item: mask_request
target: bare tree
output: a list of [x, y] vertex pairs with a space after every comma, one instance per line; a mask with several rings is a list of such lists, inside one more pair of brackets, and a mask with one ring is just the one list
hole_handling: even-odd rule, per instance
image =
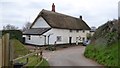
[[31, 24], [32, 23], [28, 22], [24, 25], [26, 26], [23, 26], [23, 32], [29, 29], [30, 29]]
[[3, 26], [3, 30], [17, 30], [19, 28], [13, 25], [7, 24], [9, 25]]

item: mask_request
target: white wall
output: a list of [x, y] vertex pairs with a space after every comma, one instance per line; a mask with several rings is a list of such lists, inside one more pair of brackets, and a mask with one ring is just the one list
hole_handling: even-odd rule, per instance
[[[89, 32], [87, 29], [83, 34], [83, 30], [82, 30], [78, 32], [75, 31], [77, 30], [72, 30], [72, 32], [69, 31], [71, 30], [63, 29], [56, 29], [54, 28], [50, 30], [47, 32], [43, 34], [46, 35], [46, 44], [48, 44], [48, 35], [50, 35], [49, 40], [49, 44], [54, 44], [57, 38], [57, 36], [61, 36], [62, 38], [63, 39], [59, 42], [58, 40], [57, 44], [64, 44], [69, 43], [69, 37], [72, 37], [72, 43], [76, 43], [76, 37], [81, 37], [81, 38], [85, 37], [85, 40], [87, 40], [86, 36], [88, 32], [89, 34]], [[43, 36], [33, 36], [35, 35], [31, 36], [31, 41], [30, 39], [29, 41], [27, 36], [25, 42], [26, 40], [26, 43], [40, 45], [44, 45], [45, 43], [45, 37]], [[81, 41], [79, 40], [78, 42], [83, 42], [82, 38]]]
[[50, 27], [42, 17], [39, 17], [35, 23], [32, 27], [33, 28], [50, 28]]
[[30, 35], [30, 40], [28, 39], [28, 35], [25, 36], [24, 34], [25, 39], [25, 43], [33, 44], [38, 45], [44, 45], [45, 43], [44, 39], [45, 41], [45, 37], [44, 36], [34, 35]]
[[95, 32], [90, 32], [91, 34], [92, 37]]
[[[76, 37], [80, 37], [83, 38], [84, 36], [86, 41], [87, 40], [86, 35], [86, 34], [90, 32], [87, 30], [83, 33], [83, 30], [82, 30], [78, 32], [75, 31], [77, 30], [72, 30], [72, 32], [69, 31], [71, 30], [63, 29], [54, 29], [56, 28], [52, 29], [44, 34], [44, 35], [48, 36], [49, 34], [53, 34], [51, 35], [50, 36], [50, 42], [49, 40], [50, 44], [54, 44], [55, 40], [56, 42], [56, 37], [58, 36], [62, 36], [62, 41], [61, 42], [57, 42], [57, 44], [60, 44], [69, 43], [69, 37], [72, 37], [72, 43], [75, 43], [76, 41]], [[81, 41], [79, 39], [79, 43], [80, 42], [83, 42], [82, 38]], [[48, 40], [48, 37], [45, 38]]]

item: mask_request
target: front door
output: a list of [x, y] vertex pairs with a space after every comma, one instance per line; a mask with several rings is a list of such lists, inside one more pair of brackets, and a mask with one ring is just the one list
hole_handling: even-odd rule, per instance
[[69, 44], [73, 43], [72, 42], [72, 37], [69, 37]]

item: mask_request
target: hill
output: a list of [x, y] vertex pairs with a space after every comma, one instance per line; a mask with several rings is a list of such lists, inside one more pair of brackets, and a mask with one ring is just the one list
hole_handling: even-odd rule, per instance
[[90, 45], [89, 45], [86, 47], [84, 55], [87, 57], [97, 61], [97, 62], [106, 66], [116, 66], [120, 65], [120, 63], [118, 63], [120, 59], [118, 58], [120, 58], [119, 55], [118, 49], [120, 46], [120, 20], [119, 20], [113, 19], [115, 20], [109, 21], [98, 28], [95, 33], [91, 39], [91, 41]]

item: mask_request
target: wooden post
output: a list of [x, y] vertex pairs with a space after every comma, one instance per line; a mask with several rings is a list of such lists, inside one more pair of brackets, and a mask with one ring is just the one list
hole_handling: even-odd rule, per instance
[[5, 34], [2, 38], [2, 67], [5, 66], [9, 66], [10, 62], [10, 56], [9, 58], [10, 53], [9, 55], [10, 50], [8, 49], [10, 49], [9, 44], [9, 34]]
[[0, 68], [2, 67], [2, 40], [0, 36]]
[[39, 52], [40, 58], [40, 62], [42, 60], [43, 54], [42, 56], [43, 51], [42, 48], [39, 48], [40, 54]]
[[9, 51], [9, 60], [10, 68], [13, 68], [13, 64], [14, 54], [14, 50], [13, 43], [15, 43], [11, 40], [10, 39], [10, 43], [9, 48], [10, 46]]

